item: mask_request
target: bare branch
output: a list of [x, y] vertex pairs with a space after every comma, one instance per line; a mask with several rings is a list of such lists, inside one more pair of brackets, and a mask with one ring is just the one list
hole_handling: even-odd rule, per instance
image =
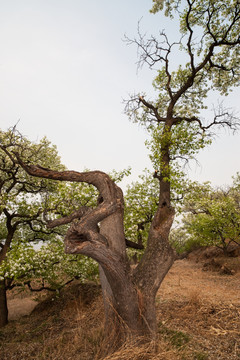
[[91, 208], [87, 207], [81, 207], [80, 209], [71, 214], [67, 216], [61, 217], [63, 218], [59, 218], [52, 220], [47, 220], [47, 227], [50, 228], [54, 228], [54, 227], [70, 223], [71, 222], [75, 219], [79, 219], [81, 218], [92, 210]]
[[204, 125], [203, 121], [198, 117], [195, 116], [191, 117], [179, 116], [174, 118], [174, 124], [177, 124], [183, 121], [189, 122], [189, 123], [193, 122], [197, 122], [201, 130], [205, 132], [206, 131], [213, 127], [224, 127], [234, 131], [238, 130], [240, 126], [240, 120], [239, 118], [232, 109], [223, 107], [223, 103], [219, 103], [217, 108], [213, 108], [212, 111], [214, 112], [213, 121], [206, 125]]
[[[31, 284], [31, 281], [28, 281], [24, 282], [24, 285], [27, 285], [30, 291], [35, 292], [40, 292], [44, 290], [51, 291], [51, 292], [55, 292], [59, 291], [64, 287], [74, 281], [77, 277], [75, 277], [67, 281], [61, 285], [56, 288], [53, 288], [49, 286], [46, 286], [44, 281], [43, 279], [42, 286], [37, 288], [33, 288]], [[15, 284], [15, 286], [22, 286], [22, 284]]]
[[139, 96], [139, 100], [144, 106], [153, 111], [153, 113], [158, 123], [159, 122], [165, 122], [166, 119], [161, 117], [160, 116], [158, 112], [158, 111], [157, 107], [153, 106], [152, 104], [145, 100], [143, 96]]
[[143, 105], [148, 111], [148, 122], [150, 123], [155, 122], [159, 123], [161, 122], [165, 122], [165, 118], [160, 116], [159, 112], [157, 107], [153, 105], [150, 101], [145, 100], [144, 95], [135, 95], [131, 96], [130, 100], [126, 100], [124, 101], [125, 105], [125, 113], [131, 118], [133, 122], [141, 121], [141, 117], [145, 118], [140, 115], [143, 110]]

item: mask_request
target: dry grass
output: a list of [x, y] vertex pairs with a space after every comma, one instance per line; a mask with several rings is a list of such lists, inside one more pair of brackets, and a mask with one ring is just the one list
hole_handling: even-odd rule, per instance
[[104, 358], [104, 360], [128, 360], [132, 359], [137, 360], [156, 360], [154, 359], [163, 360], [176, 360], [181, 359], [180, 355], [177, 350], [175, 350], [169, 347], [168, 343], [162, 340], [158, 339], [158, 342], [153, 342], [149, 344], [142, 345], [127, 343], [117, 351], [115, 353]]
[[[222, 276], [215, 273], [203, 272], [200, 265], [186, 260], [179, 260], [174, 265], [164, 281], [157, 298], [158, 334], [157, 340], [149, 344], [126, 344], [116, 352], [101, 359], [110, 360], [234, 360], [240, 359], [240, 300], [239, 296], [240, 284], [240, 273], [233, 276]], [[31, 315], [23, 317], [16, 321], [11, 321], [4, 329], [0, 330], [0, 360], [99, 360], [104, 350], [103, 333], [103, 306], [98, 286], [91, 284], [82, 286], [76, 282], [63, 291], [59, 298], [53, 300], [49, 298], [38, 305]]]
[[163, 303], [159, 308], [158, 317], [163, 319], [161, 324], [163, 331], [167, 329], [167, 335], [175, 332], [179, 334], [184, 334], [188, 337], [187, 346], [187, 353], [185, 358], [191, 359], [189, 352], [193, 354], [203, 354], [203, 359], [213, 359], [232, 360], [240, 359], [240, 306], [235, 304], [212, 303], [202, 299], [197, 293], [193, 293], [191, 297], [187, 300], [181, 301], [172, 300], [167, 303]]
[[38, 305], [30, 316], [24, 317], [17, 321], [10, 322], [4, 329], [0, 331], [0, 360], [6, 360], [15, 359], [30, 360], [47, 359], [51, 360], [58, 359], [79, 359], [86, 360], [93, 359], [98, 350], [102, 340], [103, 324], [103, 308], [98, 287], [94, 285], [81, 285], [76, 282], [62, 293], [60, 297], [54, 299], [50, 297]]

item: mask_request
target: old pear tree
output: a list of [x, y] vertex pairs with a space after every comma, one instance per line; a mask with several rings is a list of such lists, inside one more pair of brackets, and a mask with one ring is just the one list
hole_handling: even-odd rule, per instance
[[[175, 212], [172, 203], [172, 186], [179, 176], [179, 161], [194, 157], [199, 149], [210, 141], [212, 132], [220, 127], [237, 128], [237, 120], [232, 113], [222, 107], [216, 108], [212, 116], [202, 119], [202, 110], [206, 105], [205, 101], [211, 90], [227, 95], [231, 88], [239, 84], [239, 48], [240, 2], [235, 0], [183, 0], [159, 1], [155, 0], [153, 9], [154, 13], [165, 10], [165, 15], [172, 18], [173, 26], [179, 23], [180, 38], [171, 43], [163, 30], [158, 38], [141, 36], [128, 41], [138, 46], [140, 64], [147, 64], [158, 71], [153, 82], [157, 97], [153, 100], [140, 93], [132, 96], [126, 106], [127, 113], [132, 120], [145, 126], [153, 138], [150, 144], [155, 171], [154, 177], [158, 180], [159, 188], [156, 209], [149, 228], [146, 248], [137, 267], [131, 268], [126, 252], [125, 232], [123, 219], [124, 215], [124, 201], [122, 191], [108, 175], [100, 171], [79, 172], [73, 171], [60, 171], [42, 166], [38, 166], [36, 162], [18, 157], [19, 162], [30, 176], [58, 181], [83, 182], [93, 185], [99, 192], [97, 207], [81, 206], [70, 216], [57, 219], [55, 225], [71, 223], [65, 238], [65, 251], [70, 254], [84, 254], [97, 261], [100, 267], [100, 274], [105, 310], [105, 330], [111, 349], [113, 345], [109, 337], [124, 340], [128, 336], [151, 338], [155, 336], [157, 330], [155, 300], [156, 293], [174, 260], [174, 253], [169, 243], [169, 235]], [[186, 62], [177, 63], [178, 59], [183, 59], [179, 54], [185, 56]], [[161, 23], [162, 13], [156, 15]]]

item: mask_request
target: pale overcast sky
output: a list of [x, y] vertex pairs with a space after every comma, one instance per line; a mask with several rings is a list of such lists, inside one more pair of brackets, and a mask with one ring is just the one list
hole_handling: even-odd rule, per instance
[[[68, 168], [80, 171], [86, 168], [103, 170], [107, 172], [113, 169], [119, 170], [131, 166], [133, 170], [132, 181], [146, 167], [151, 168], [144, 142], [147, 134], [138, 125], [130, 123], [124, 113], [123, 98], [128, 98], [128, 94], [140, 91], [150, 92], [154, 73], [145, 68], [137, 73], [136, 65], [137, 57], [135, 48], [128, 46], [122, 41], [125, 33], [130, 37], [135, 36], [138, 22], [142, 17], [141, 28], [150, 35], [164, 28], [173, 40], [178, 34], [177, 29], [170, 25], [170, 29], [162, 14], [153, 15], [148, 12], [153, 1], [147, 0], [0, 0], [0, 126], [4, 131], [18, 122], [18, 129], [33, 142], [46, 135], [49, 140], [57, 146], [63, 162]], [[239, 161], [240, 133], [233, 137], [224, 132], [211, 146], [199, 155], [200, 168], [193, 165], [189, 174], [192, 178], [201, 181], [209, 180], [216, 185], [231, 183], [231, 176], [240, 170]], [[240, 92], [238, 88], [225, 102], [239, 111]]]

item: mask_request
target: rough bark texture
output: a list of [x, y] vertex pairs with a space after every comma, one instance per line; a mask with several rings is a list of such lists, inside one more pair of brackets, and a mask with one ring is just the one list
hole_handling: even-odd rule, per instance
[[0, 281], [0, 327], [1, 327], [5, 326], [8, 322], [8, 314], [7, 301], [6, 294], [5, 281]]
[[[68, 222], [72, 221], [65, 238], [65, 252], [73, 254], [83, 254], [91, 257], [99, 263], [100, 269], [100, 277], [104, 302], [105, 314], [105, 328], [106, 336], [112, 338], [110, 347], [113, 347], [113, 338], [117, 346], [128, 337], [154, 338], [156, 330], [155, 296], [161, 283], [172, 264], [174, 259], [174, 254], [168, 243], [168, 237], [175, 211], [165, 201], [160, 205], [152, 223], [149, 235], [148, 244], [144, 255], [140, 263], [133, 272], [126, 254], [126, 247], [123, 222], [123, 197], [121, 189], [104, 173], [98, 171], [85, 173], [79, 173], [71, 171], [59, 172], [44, 169], [38, 166], [28, 166], [22, 163], [21, 164], [30, 175], [59, 180], [86, 182], [95, 185], [100, 194], [98, 206], [94, 209], [79, 209], [78, 218], [73, 221], [70, 215]], [[57, 224], [66, 223], [66, 218], [58, 219]], [[48, 226], [55, 226], [53, 222]]]

